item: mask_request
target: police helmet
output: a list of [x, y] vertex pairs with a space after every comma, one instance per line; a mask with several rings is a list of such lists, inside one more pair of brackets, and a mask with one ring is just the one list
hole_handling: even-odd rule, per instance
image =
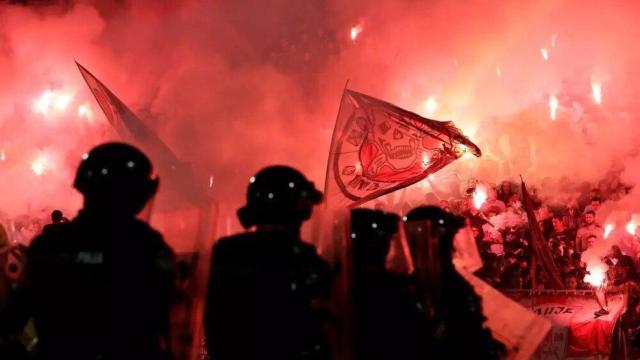
[[310, 217], [312, 207], [322, 202], [323, 195], [302, 173], [295, 169], [287, 166], [278, 165], [265, 168], [250, 178], [246, 198], [246, 205], [238, 210], [238, 216], [242, 224], [246, 228], [256, 225], [268, 223], [283, 223], [300, 222], [306, 220]]

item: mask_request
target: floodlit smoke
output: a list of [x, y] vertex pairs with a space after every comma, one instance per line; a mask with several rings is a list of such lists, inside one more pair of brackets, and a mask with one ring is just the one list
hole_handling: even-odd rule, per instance
[[[621, 171], [627, 184], [636, 184], [640, 160], [637, 155], [639, 107], [634, 97], [640, 84], [640, 57], [632, 46], [640, 33], [635, 14], [640, 10], [638, 1], [617, 1], [616, 6], [602, 7], [575, 0], [560, 2], [529, 0], [508, 3], [477, 0], [463, 2], [337, 1], [316, 2], [281, 0], [265, 3], [257, 0], [222, 2], [188, 0], [150, 1], [80, 0], [40, 6], [0, 5], [0, 67], [3, 81], [0, 90], [1, 172], [0, 185], [6, 190], [0, 200], [0, 210], [14, 216], [48, 207], [77, 210], [81, 199], [70, 187], [75, 167], [86, 149], [104, 140], [117, 139], [75, 68], [74, 58], [91, 70], [154, 129], [180, 157], [192, 163], [228, 214], [241, 204], [248, 178], [266, 164], [285, 163], [300, 168], [321, 187], [337, 108], [345, 81], [350, 87], [438, 120], [452, 120], [484, 150], [482, 159], [466, 156], [437, 174], [433, 184], [454, 175], [463, 183], [472, 177], [492, 182], [523, 176], [548, 196], [556, 196], [563, 183], [579, 184], [601, 180], [610, 170]], [[171, 189], [162, 188], [157, 211], [173, 207]], [[32, 168], [40, 156], [48, 159], [41, 175]], [[632, 212], [633, 200], [618, 203]]]

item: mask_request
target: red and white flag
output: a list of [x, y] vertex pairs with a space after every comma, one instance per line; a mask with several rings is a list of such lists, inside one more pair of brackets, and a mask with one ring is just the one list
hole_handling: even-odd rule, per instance
[[345, 88], [333, 135], [328, 164], [325, 191], [330, 206], [344, 206], [353, 207], [415, 183], [434, 173], [466, 153], [479, 157], [481, 153], [480, 149], [449, 121], [444, 122], [425, 118], [384, 101]]

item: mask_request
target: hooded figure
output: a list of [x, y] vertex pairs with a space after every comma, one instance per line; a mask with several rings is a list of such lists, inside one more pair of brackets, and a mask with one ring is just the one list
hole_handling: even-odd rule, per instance
[[464, 218], [452, 214], [434, 206], [417, 207], [406, 215], [405, 230], [415, 267], [414, 276], [420, 286], [425, 305], [425, 311], [433, 329], [429, 342], [429, 359], [499, 359], [504, 352], [504, 346], [494, 339], [490, 331], [484, 327], [485, 318], [482, 312], [481, 302], [471, 286], [455, 269], [452, 262], [454, 237], [460, 228], [465, 226]]

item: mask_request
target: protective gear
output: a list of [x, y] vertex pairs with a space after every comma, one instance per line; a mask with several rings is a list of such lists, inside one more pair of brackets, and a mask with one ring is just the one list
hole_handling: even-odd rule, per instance
[[354, 359], [380, 360], [395, 359], [415, 360], [426, 358], [425, 341], [429, 333], [427, 318], [423, 312], [419, 295], [414, 290], [412, 278], [387, 270], [385, 264], [392, 240], [399, 229], [398, 223], [400, 219], [397, 215], [369, 209], [353, 209], [351, 213], [351, 246], [344, 249], [351, 252], [347, 278], [345, 296], [352, 296], [346, 303], [353, 305], [347, 315], [352, 319], [353, 339], [347, 343], [353, 344]]
[[262, 170], [251, 178], [246, 197], [248, 203], [238, 211], [238, 216], [244, 228], [249, 228], [255, 225], [274, 223], [276, 224], [301, 223], [310, 217], [312, 207], [322, 201], [323, 195], [302, 173], [288, 166], [271, 166]]
[[315, 247], [302, 241], [297, 235], [287, 231], [257, 231], [244, 233], [221, 239], [214, 245], [204, 323], [209, 356], [213, 359], [255, 360], [263, 359], [310, 360], [327, 359], [328, 353], [321, 315], [312, 305], [312, 300], [328, 297], [332, 276], [329, 266], [317, 253]]
[[430, 355], [426, 358], [439, 359], [499, 359], [504, 353], [504, 346], [493, 338], [491, 332], [482, 326], [486, 319], [482, 313], [481, 301], [471, 286], [455, 269], [452, 262], [453, 240], [458, 230], [466, 225], [464, 218], [454, 215], [434, 206], [418, 207], [408, 213], [405, 222], [405, 230], [415, 264], [416, 269], [414, 274], [422, 288], [425, 310], [430, 319], [432, 329], [442, 329], [432, 333], [430, 337]]
[[[352, 256], [355, 263], [361, 262], [384, 268], [386, 257], [389, 251], [391, 239], [398, 231], [398, 223], [400, 219], [396, 214], [390, 213], [385, 213], [381, 211], [365, 209], [355, 209], [351, 211], [351, 227], [352, 249]], [[358, 264], [353, 265], [358, 267]]]
[[106, 208], [116, 208], [120, 211], [138, 213], [146, 202], [156, 193], [159, 183], [158, 177], [154, 174], [152, 165], [147, 156], [133, 146], [122, 143], [106, 143], [96, 147], [83, 156], [83, 160], [77, 170], [74, 187], [82, 193], [91, 206]]
[[9, 245], [9, 240], [8, 235], [3, 225], [1, 223], [0, 225], [0, 248], [2, 248]]
[[106, 219], [93, 213], [82, 210], [78, 216], [69, 223], [60, 225], [42, 234], [33, 241], [28, 251], [27, 271], [28, 277], [26, 285], [16, 297], [16, 306], [23, 306], [22, 312], [32, 315], [39, 339], [38, 359], [165, 359], [166, 355], [162, 345], [167, 345], [170, 324], [169, 313], [174, 289], [175, 267], [175, 255], [160, 234], [141, 221], [134, 218], [126, 219]]
[[459, 230], [465, 226], [465, 218], [443, 210], [439, 207], [435, 206], [426, 206], [415, 208], [407, 214], [405, 222], [407, 227], [412, 231], [421, 231], [426, 230], [419, 226], [419, 222], [428, 222], [428, 226], [433, 235], [432, 240], [437, 241], [440, 254], [450, 257], [453, 250], [453, 241], [456, 234]]
[[151, 162], [144, 154], [127, 144], [110, 143], [95, 147], [80, 164], [74, 185], [85, 197], [85, 203], [77, 218], [68, 223], [60, 223], [46, 229], [32, 242], [27, 252], [25, 276], [11, 297], [7, 310], [0, 314], [0, 335], [14, 333], [23, 328], [28, 319], [32, 318], [39, 338], [37, 359], [106, 359], [166, 359], [170, 325], [169, 314], [174, 288], [175, 255], [161, 235], [135, 216], [157, 189], [158, 179], [153, 175]]

